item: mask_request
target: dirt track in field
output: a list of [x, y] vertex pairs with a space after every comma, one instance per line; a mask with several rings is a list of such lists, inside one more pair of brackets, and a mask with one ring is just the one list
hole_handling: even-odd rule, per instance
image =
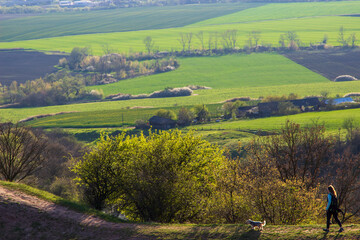
[[32, 52], [28, 51], [14, 50], [10, 51], [2, 50], [0, 53], [0, 83], [3, 85], [10, 85], [12, 81], [16, 81], [19, 83], [23, 83], [28, 80], [33, 80], [45, 76], [46, 74], [55, 72], [57, 69], [53, 67], [58, 64], [59, 59], [64, 57], [64, 55], [48, 55], [41, 52]]
[[283, 54], [288, 58], [293, 61], [317, 73], [318, 73], [332, 81], [339, 75], [351, 75], [359, 79], [360, 79], [360, 49], [354, 49], [356, 50], [348, 49], [328, 49], [330, 50], [307, 51], [300, 51]]

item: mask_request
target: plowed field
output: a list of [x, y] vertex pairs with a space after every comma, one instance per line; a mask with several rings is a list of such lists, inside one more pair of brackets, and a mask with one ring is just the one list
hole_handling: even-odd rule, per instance
[[297, 63], [313, 71], [322, 75], [332, 81], [339, 75], [351, 75], [359, 79], [360, 77], [360, 49], [351, 50], [347, 50], [331, 49], [333, 50], [309, 51], [301, 51], [284, 54], [287, 57]]
[[33, 80], [37, 78], [44, 77], [47, 73], [51, 73], [56, 71], [53, 65], [57, 65], [60, 58], [65, 57], [62, 55], [48, 55], [40, 52], [36, 52], [20, 51], [0, 51], [0, 83], [3, 85], [10, 85], [12, 81], [16, 81], [19, 83], [23, 83], [28, 80]]

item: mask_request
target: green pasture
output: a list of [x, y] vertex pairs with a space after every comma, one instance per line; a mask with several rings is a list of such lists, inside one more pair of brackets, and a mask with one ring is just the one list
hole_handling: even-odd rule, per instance
[[[203, 90], [194, 91], [194, 96], [167, 98], [162, 98], [144, 99], [101, 102], [84, 103], [43, 107], [23, 108], [4, 108], [0, 109], [0, 119], [3, 121], [18, 121], [25, 118], [42, 114], [55, 113], [67, 111], [89, 112], [93, 112], [111, 110], [118, 110], [133, 107], [148, 107], [159, 108], [179, 106], [192, 106], [198, 104], [211, 104], [218, 103], [231, 98], [245, 96], [255, 97], [273, 95], [280, 95], [292, 93], [298, 94], [300, 96], [319, 95], [324, 91], [329, 93], [329, 95], [334, 97], [338, 94], [341, 96], [346, 93], [353, 92], [360, 92], [360, 81], [346, 82], [329, 82], [299, 84], [295, 84], [272, 86], [246, 87]], [[88, 118], [94, 118], [89, 113]], [[105, 117], [100, 115], [101, 118]]]
[[151, 29], [163, 29], [167, 28], [180, 27], [210, 18], [217, 17], [242, 10], [251, 7], [262, 5], [254, 3], [233, 3], [231, 4], [211, 4], [189, 5], [158, 7], [130, 8], [126, 8], [109, 10], [100, 10], [85, 12], [76, 12], [52, 13], [35, 16], [4, 20], [0, 21], [0, 28], [1, 30], [0, 41], [13, 41], [54, 37], [60, 36], [84, 34], [95, 33], [118, 32]]
[[[174, 107], [150, 108], [140, 108], [130, 109], [124, 108], [113, 110], [93, 111], [77, 112], [58, 115], [49, 117], [41, 118], [29, 122], [27, 123], [33, 127], [56, 128], [56, 127], [63, 128], [99, 128], [114, 127], [133, 126], [136, 120], [144, 120], [146, 121], [153, 116], [160, 109], [168, 109], [174, 111], [176, 115], [181, 106], [172, 106]], [[221, 113], [221, 108], [222, 104], [211, 104], [207, 106], [209, 111], [213, 113], [213, 116], [220, 116], [222, 112]], [[193, 106], [187, 106], [190, 110]]]
[[44, 51], [57, 51], [70, 52], [75, 47], [91, 47], [93, 54], [103, 55], [103, 46], [107, 45], [116, 51], [125, 53], [132, 52], [146, 51], [142, 40], [147, 36], [151, 36], [155, 42], [155, 46], [160, 50], [181, 50], [181, 46], [178, 40], [181, 33], [193, 33], [193, 38], [191, 48], [201, 49], [199, 40], [194, 35], [203, 30], [205, 46], [209, 45], [208, 44], [209, 35], [217, 32], [218, 38], [218, 47], [221, 47], [221, 33], [227, 30], [238, 29], [237, 46], [242, 47], [246, 44], [249, 33], [254, 30], [261, 31], [260, 44], [271, 44], [278, 47], [279, 36], [288, 31], [295, 31], [303, 43], [308, 45], [311, 42], [321, 42], [325, 34], [328, 36], [328, 43], [334, 45], [339, 45], [338, 38], [339, 29], [342, 25], [345, 29], [346, 38], [351, 33], [360, 33], [360, 17], [316, 17], [310, 18], [290, 19], [271, 21], [231, 24], [204, 26], [188, 26], [184, 27], [155, 30], [149, 30], [125, 32], [92, 34], [47, 38], [35, 40], [16, 41], [10, 42], [0, 42], [0, 49], [7, 48], [19, 48], [32, 49]]
[[279, 129], [284, 126], [286, 120], [289, 120], [298, 123], [302, 125], [310, 124], [314, 121], [318, 121], [320, 123], [325, 123], [326, 130], [329, 132], [338, 132], [342, 126], [344, 119], [349, 118], [353, 118], [356, 122], [360, 122], [360, 109], [348, 109], [344, 110], [329, 111], [319, 112], [312, 112], [286, 116], [264, 118], [245, 120], [234, 121], [230, 121], [194, 126], [190, 126], [186, 129], [205, 130], [207, 131], [212, 130], [228, 130], [251, 131], [255, 131], [259, 130], [268, 131], [275, 131]]
[[106, 95], [118, 93], [127, 93], [134, 94], [149, 93], [169, 87], [182, 87], [190, 85], [197, 85], [210, 87], [215, 89], [253, 87], [283, 85], [301, 83], [313, 83], [328, 82], [327, 79], [297, 64], [283, 56], [278, 54], [267, 54], [240, 54], [217, 57], [205, 57], [183, 58], [179, 59], [181, 65], [177, 70], [165, 73], [131, 79], [123, 80], [113, 84], [104, 85], [91, 87], [91, 89], [102, 89]]
[[360, 1], [339, 1], [337, 2], [316, 2], [282, 3], [275, 3], [269, 4], [255, 8], [248, 9], [234, 13], [206, 20], [192, 24], [195, 25], [213, 25], [233, 23], [274, 20], [294, 18], [312, 17], [319, 16], [330, 16], [343, 15], [360, 14]]

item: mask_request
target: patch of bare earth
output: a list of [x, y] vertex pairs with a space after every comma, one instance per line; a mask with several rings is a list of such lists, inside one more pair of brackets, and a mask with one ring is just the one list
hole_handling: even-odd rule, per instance
[[115, 223], [107, 222], [96, 217], [76, 212], [30, 195], [0, 187], [0, 239], [5, 239], [9, 240], [16, 239], [104, 239], [152, 239], [152, 237], [140, 235], [137, 230], [140, 225], [127, 223]]
[[2, 50], [0, 53], [0, 83], [3, 85], [10, 85], [13, 81], [17, 81], [19, 83], [23, 83], [29, 80], [33, 80], [38, 78], [43, 77], [47, 74], [56, 72], [57, 70], [54, 66], [58, 64], [59, 59], [65, 57], [62, 55], [48, 55], [41, 52], [34, 52], [18, 50], [9, 51], [7, 50]]
[[360, 77], [360, 49], [327, 49], [329, 50], [307, 51], [302, 51], [290, 52], [283, 55], [293, 61], [317, 73], [318, 73], [332, 81], [337, 77], [341, 75], [350, 75], [355, 77], [359, 79]]

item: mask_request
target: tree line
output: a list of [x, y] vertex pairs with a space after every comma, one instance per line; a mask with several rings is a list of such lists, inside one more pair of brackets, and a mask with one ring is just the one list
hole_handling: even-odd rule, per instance
[[[302, 42], [298, 34], [294, 31], [289, 31], [280, 35], [278, 42], [278, 46], [274, 46], [272, 44], [261, 41], [261, 31], [255, 30], [249, 32], [244, 46], [240, 48], [238, 40], [238, 30], [234, 29], [228, 29], [221, 32], [211, 32], [207, 34], [207, 41], [203, 31], [199, 31], [195, 33], [191, 32], [184, 33], [184, 32], [179, 33], [177, 40], [180, 46], [180, 52], [176, 52], [177, 55], [194, 55], [225, 54], [233, 52], [281, 51], [296, 51], [302, 48], [308, 48], [313, 49], [330, 47], [328, 43], [328, 36], [325, 34], [323, 38], [317, 43], [311, 43], [308, 47]], [[348, 36], [343, 26], [340, 26], [337, 41], [342, 48], [353, 48], [357, 47], [358, 39], [355, 32], [351, 33]], [[144, 40], [145, 48], [148, 53], [153, 52], [157, 52], [159, 47], [156, 45], [151, 36], [147, 36]], [[195, 41], [196, 39], [197, 45], [195, 46]]]

